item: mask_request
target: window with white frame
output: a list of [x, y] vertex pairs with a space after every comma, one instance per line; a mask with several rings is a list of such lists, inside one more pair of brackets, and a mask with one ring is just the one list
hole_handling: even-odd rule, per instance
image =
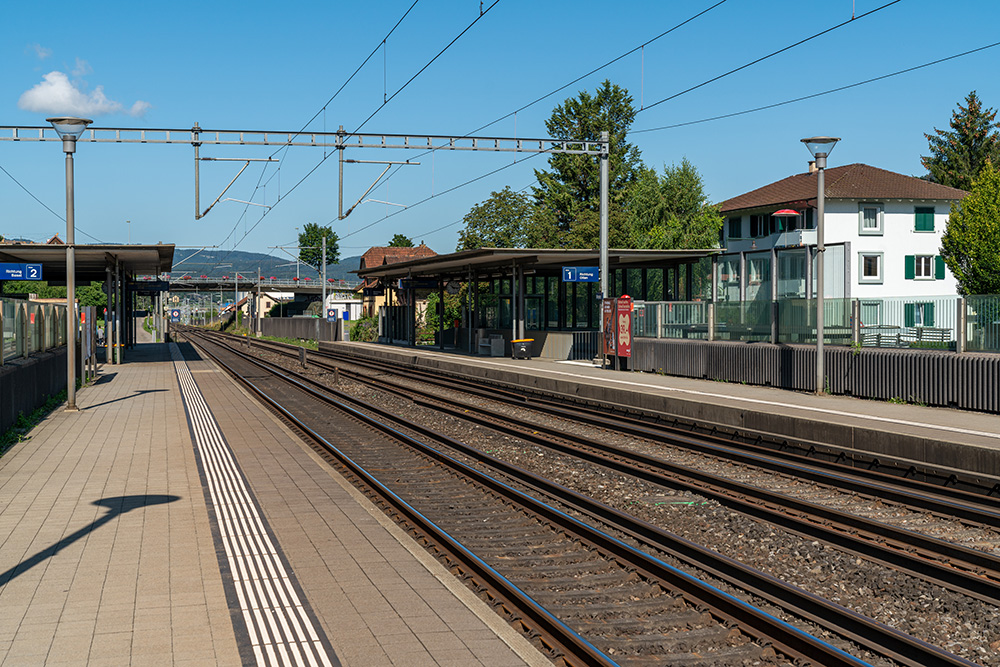
[[859, 234], [864, 235], [881, 235], [883, 232], [883, 208], [881, 204], [873, 203], [863, 203], [859, 205]]
[[929, 255], [925, 256], [917, 255], [914, 259], [914, 279], [934, 279], [934, 257]]
[[876, 253], [859, 253], [859, 283], [880, 284], [883, 282], [883, 253], [880, 252]]

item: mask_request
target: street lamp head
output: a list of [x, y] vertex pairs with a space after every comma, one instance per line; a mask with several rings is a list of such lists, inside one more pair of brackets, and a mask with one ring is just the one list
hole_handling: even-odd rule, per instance
[[64, 152], [69, 153], [75, 152], [75, 145], [77, 140], [93, 121], [89, 119], [70, 117], [55, 117], [46, 119], [53, 127], [63, 141], [63, 148]]
[[70, 138], [74, 140], [78, 139], [86, 129], [93, 121], [88, 119], [73, 117], [55, 117], [45, 119], [51, 124], [59, 136], [64, 139]]
[[810, 152], [817, 160], [824, 159], [829, 156], [837, 142], [840, 141], [840, 138], [821, 136], [801, 139], [801, 142], [805, 144], [807, 148]]

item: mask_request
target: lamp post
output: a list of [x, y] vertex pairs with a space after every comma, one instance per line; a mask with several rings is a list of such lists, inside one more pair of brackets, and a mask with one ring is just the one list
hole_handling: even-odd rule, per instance
[[817, 136], [801, 140], [814, 157], [817, 170], [817, 276], [816, 309], [817, 351], [816, 380], [815, 391], [817, 395], [823, 394], [825, 385], [824, 356], [824, 255], [825, 249], [824, 238], [825, 188], [824, 171], [826, 167], [826, 159], [840, 138]]
[[89, 119], [70, 117], [55, 117], [46, 119], [51, 124], [63, 142], [63, 149], [66, 156], [65, 164], [66, 184], [66, 219], [67, 229], [66, 252], [67, 300], [67, 400], [66, 411], [77, 411], [76, 400], [76, 336], [78, 324], [75, 306], [75, 234], [74, 165], [73, 154], [75, 153], [77, 140], [93, 121]]

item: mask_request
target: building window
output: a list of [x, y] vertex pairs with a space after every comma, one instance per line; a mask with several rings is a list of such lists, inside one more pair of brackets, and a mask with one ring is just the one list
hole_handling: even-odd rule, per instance
[[934, 232], [934, 207], [915, 207], [915, 231], [920, 232]]
[[914, 303], [904, 304], [904, 326], [911, 327], [934, 327], [934, 303], [925, 302], [927, 303]]
[[883, 273], [882, 269], [883, 253], [859, 253], [859, 283], [879, 284], [883, 283]]
[[770, 232], [770, 216], [765, 214], [760, 215], [750, 215], [750, 236], [753, 238], [758, 238], [768, 236]]
[[939, 256], [924, 256], [908, 255], [904, 257], [904, 278], [908, 280], [918, 279], [927, 280], [943, 280], [945, 277], [945, 265], [943, 257]]
[[933, 256], [915, 256], [915, 266], [914, 279], [933, 279]]
[[859, 208], [859, 234], [864, 235], [879, 235], [883, 234], [883, 207], [879, 204], [862, 203]]
[[728, 234], [729, 238], [734, 239], [742, 238], [742, 217], [730, 217], [728, 220]]

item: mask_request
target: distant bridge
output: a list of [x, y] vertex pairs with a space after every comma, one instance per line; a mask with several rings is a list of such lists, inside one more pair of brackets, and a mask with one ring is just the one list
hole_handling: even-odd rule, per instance
[[[168, 279], [170, 292], [229, 290], [251, 291], [258, 289], [258, 276], [240, 274], [215, 276], [182, 274], [172, 275]], [[308, 277], [300, 278], [283, 278], [262, 276], [259, 281], [260, 291], [322, 294], [323, 286], [321, 280]], [[326, 284], [326, 292], [354, 292], [363, 282], [329, 278]]]

